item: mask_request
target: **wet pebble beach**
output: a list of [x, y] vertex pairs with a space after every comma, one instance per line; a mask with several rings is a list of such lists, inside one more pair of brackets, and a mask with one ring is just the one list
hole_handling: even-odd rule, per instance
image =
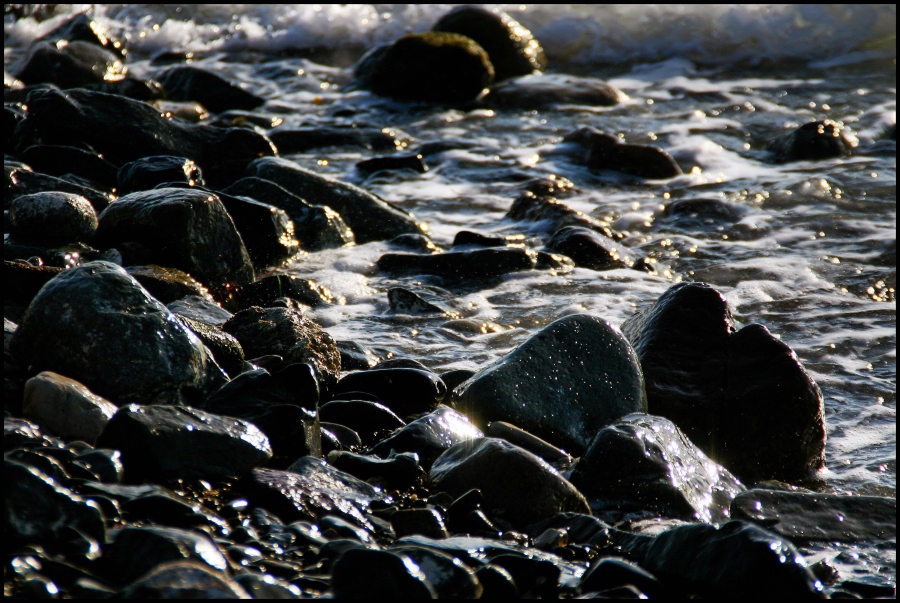
[[4, 596], [19, 598], [486, 598], [896, 598], [896, 6], [887, 5], [137, 5], [5, 5], [4, 392]]

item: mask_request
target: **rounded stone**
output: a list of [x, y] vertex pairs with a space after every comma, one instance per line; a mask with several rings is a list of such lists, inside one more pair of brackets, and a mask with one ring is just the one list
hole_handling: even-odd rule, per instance
[[79, 195], [65, 192], [51, 191], [20, 196], [14, 200], [9, 207], [10, 235], [21, 241], [53, 246], [58, 246], [76, 242], [87, 242], [93, 239], [98, 227], [98, 219], [96, 211], [87, 199]]

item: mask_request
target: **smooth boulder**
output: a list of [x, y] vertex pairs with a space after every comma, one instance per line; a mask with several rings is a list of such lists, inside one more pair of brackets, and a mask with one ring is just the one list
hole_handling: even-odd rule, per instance
[[490, 421], [507, 421], [575, 454], [583, 453], [599, 430], [624, 415], [647, 410], [644, 380], [636, 354], [620, 332], [600, 318], [587, 315], [571, 315], [555, 321], [504, 357], [483, 369], [455, 390], [454, 408], [472, 418], [476, 425], [483, 425]]
[[806, 160], [819, 160], [831, 158], [849, 156], [857, 144], [856, 140], [843, 125], [830, 119], [805, 124], [781, 136], [770, 145], [769, 150], [777, 162], [786, 162]]
[[437, 409], [413, 421], [381, 441], [370, 450], [374, 454], [386, 457], [393, 451], [417, 453], [424, 469], [429, 469], [434, 461], [446, 450], [454, 445], [482, 438], [484, 434], [469, 422], [467, 417], [452, 409], [442, 405]]
[[32, 420], [66, 440], [80, 440], [90, 443], [94, 443], [118, 408], [114, 404], [93, 393], [81, 383], [50, 371], [44, 371], [26, 382], [24, 391], [23, 412], [24, 417]]
[[8, 206], [9, 232], [17, 241], [53, 246], [59, 246], [71, 243], [92, 241], [98, 226], [98, 218], [95, 209], [87, 199], [79, 195], [63, 192], [52, 191], [16, 197]]

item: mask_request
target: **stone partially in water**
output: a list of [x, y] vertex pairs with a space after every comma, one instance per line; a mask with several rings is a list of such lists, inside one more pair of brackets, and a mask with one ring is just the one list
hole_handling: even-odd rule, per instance
[[239, 284], [253, 282], [254, 273], [250, 258], [233, 221], [216, 195], [206, 191], [174, 188], [164, 188], [125, 195], [101, 213], [97, 244], [113, 247], [124, 242], [137, 242], [151, 250], [156, 264], [182, 269], [205, 283], [214, 284], [231, 281]]
[[634, 267], [635, 261], [631, 253], [622, 246], [592, 230], [583, 227], [573, 226], [567, 226], [557, 231], [547, 243], [545, 249], [551, 252], [562, 254], [572, 259], [576, 266], [584, 267], [596, 270], [603, 270]]
[[560, 105], [612, 106], [628, 100], [628, 96], [613, 86], [597, 78], [580, 77], [566, 74], [548, 74], [546, 75], [526, 75], [495, 84], [490, 88], [487, 97], [482, 101], [485, 105], [502, 109], [521, 109], [532, 110], [549, 108]]
[[388, 299], [390, 311], [395, 314], [424, 315], [448, 315], [453, 314], [425, 300], [412, 291], [399, 287], [395, 287], [388, 290]]
[[880, 542], [896, 538], [896, 498], [782, 491], [754, 489], [741, 494], [732, 501], [731, 510], [733, 518], [757, 523], [796, 542], [820, 541], [825, 542]]
[[807, 123], [785, 134], [770, 145], [769, 149], [777, 162], [785, 162], [807, 160], [819, 160], [850, 155], [857, 143], [855, 138], [840, 124], [830, 119], [816, 122]]
[[125, 599], [251, 599], [250, 594], [236, 581], [228, 578], [223, 572], [214, 571], [204, 564], [188, 561], [176, 561], [159, 565], [148, 574], [129, 585], [117, 595]]
[[267, 437], [254, 425], [238, 419], [217, 415], [191, 408], [159, 405], [145, 406], [132, 404], [120, 408], [97, 441], [98, 446], [120, 450], [128, 481], [134, 483], [146, 479], [166, 480], [185, 479], [221, 480], [245, 474], [253, 468], [264, 464], [273, 454]]
[[82, 196], [64, 192], [45, 192], [21, 196], [12, 201], [8, 208], [9, 232], [17, 241], [53, 246], [58, 246], [78, 242], [90, 242], [94, 238], [98, 225], [97, 214], [90, 202]]
[[572, 315], [555, 321], [509, 354], [482, 370], [455, 390], [456, 396], [453, 406], [473, 419], [477, 426], [492, 421], [507, 421], [575, 454], [584, 452], [598, 431], [618, 418], [633, 412], [646, 412], [647, 402], [641, 370], [636, 354], [620, 332], [600, 318], [587, 315]]
[[444, 451], [457, 444], [483, 437], [482, 433], [470, 423], [467, 417], [448, 407], [442, 406], [434, 411], [417, 419], [389, 436], [371, 449], [371, 453], [386, 457], [391, 451], [416, 453], [419, 457], [421, 465], [427, 470]]
[[474, 488], [480, 489], [494, 516], [501, 518], [515, 526], [523, 527], [559, 512], [568, 511], [590, 513], [587, 502], [574, 486], [536, 455], [502, 440], [491, 438], [485, 438], [455, 445], [447, 450], [435, 461], [430, 470], [429, 477], [435, 489], [445, 491], [456, 497]]
[[527, 191], [518, 197], [511, 206], [505, 217], [512, 220], [534, 223], [539, 225], [548, 232], [555, 232], [566, 226], [577, 226], [589, 229], [609, 238], [616, 238], [614, 233], [607, 222], [601, 221], [573, 209], [556, 199]]
[[389, 253], [381, 256], [375, 265], [382, 271], [391, 274], [406, 275], [423, 274], [439, 276], [449, 280], [482, 279], [502, 276], [514, 272], [534, 269], [537, 264], [537, 254], [531, 250], [511, 248], [490, 248], [468, 251], [460, 251], [425, 255]]
[[79, 382], [49, 371], [45, 371], [27, 381], [25, 387], [23, 407], [24, 417], [33, 420], [51, 432], [68, 441], [77, 440], [94, 443], [118, 408], [114, 404], [95, 394]]
[[586, 166], [596, 170], [611, 170], [645, 179], [661, 179], [672, 178], [682, 174], [682, 170], [670, 155], [658, 147], [625, 143], [618, 137], [600, 132], [593, 128], [582, 128], [565, 136], [562, 142], [575, 144], [587, 151]]
[[745, 489], [728, 471], [717, 465], [692, 444], [670, 420], [634, 413], [599, 431], [587, 451], [575, 466], [570, 479], [596, 508], [650, 509], [684, 519], [718, 523], [728, 520], [732, 499]]
[[121, 80], [125, 75], [127, 70], [120, 56], [95, 44], [77, 40], [53, 44], [46, 42], [38, 42], [31, 47], [27, 56], [15, 76], [27, 85], [40, 84], [53, 84], [63, 88], [76, 88], [99, 82]]
[[63, 272], [46, 284], [32, 301], [11, 343], [14, 357], [34, 370], [50, 370], [80, 381], [91, 390], [117, 404], [133, 401], [150, 402], [196, 403], [227, 381], [207, 348], [166, 309], [121, 268], [107, 262], [92, 262]]

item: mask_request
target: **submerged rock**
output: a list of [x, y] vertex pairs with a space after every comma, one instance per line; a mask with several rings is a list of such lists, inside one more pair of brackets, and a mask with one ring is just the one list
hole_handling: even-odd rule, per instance
[[645, 179], [661, 179], [672, 178], [682, 174], [682, 170], [670, 155], [658, 147], [625, 143], [618, 137], [603, 133], [591, 128], [582, 128], [569, 134], [562, 141], [566, 143], [574, 143], [584, 148], [588, 153], [586, 164], [590, 168], [598, 170], [611, 170]]
[[502, 11], [493, 12], [481, 7], [473, 6], [461, 6], [452, 10], [441, 18], [433, 27], [432, 31], [455, 33], [472, 39], [485, 50], [495, 71], [495, 77], [497, 81], [541, 71], [547, 68], [547, 61], [543, 49], [531, 32], [508, 14]]
[[15, 357], [35, 371], [50, 370], [78, 380], [93, 391], [117, 404], [133, 401], [146, 402], [196, 403], [227, 381], [207, 348], [162, 305], [157, 301], [120, 267], [106, 262], [92, 262], [63, 272], [45, 285], [31, 303], [11, 342], [11, 348]]
[[713, 287], [702, 283], [680, 283], [671, 288], [659, 298], [654, 306], [628, 319], [623, 325], [623, 332], [632, 344], [640, 359], [646, 381], [649, 412], [670, 419], [701, 449], [744, 481], [750, 482], [765, 479], [793, 480], [807, 477], [823, 466], [825, 434], [823, 402], [821, 391], [803, 367], [792, 350], [759, 325], [749, 325], [737, 332], [727, 302]]
[[632, 414], [624, 417], [615, 423], [599, 431], [585, 454], [577, 463], [569, 479], [588, 499], [595, 508], [652, 509], [684, 519], [720, 523], [729, 519], [732, 500], [745, 488], [728, 471], [717, 465], [692, 444], [676, 426], [667, 419], [641, 414]]
[[590, 513], [587, 502], [574, 486], [560, 475], [544, 461], [535, 455], [506, 441], [492, 438], [483, 438], [453, 446], [443, 453], [432, 465], [429, 476], [434, 488], [458, 496], [474, 488], [481, 490], [492, 514], [516, 526], [523, 527], [559, 512], [567, 511]]
[[53, 246], [60, 246], [69, 243], [93, 241], [98, 225], [97, 214], [90, 202], [82, 196], [64, 192], [44, 192], [17, 197], [8, 205], [9, 233], [18, 241]]
[[816, 160], [847, 156], [851, 154], [857, 143], [855, 138], [840, 124], [831, 120], [825, 120], [805, 124], [783, 135], [770, 145], [769, 149], [777, 162], [785, 162], [807, 160]]
[[49, 431], [68, 441], [77, 440], [94, 443], [118, 408], [114, 404], [95, 394], [79, 382], [49, 371], [45, 371], [28, 380], [25, 385], [23, 408], [24, 417], [33, 420]]
[[410, 290], [398, 287], [395, 287], [388, 290], [388, 299], [390, 311], [395, 314], [424, 315], [450, 315], [451, 313], [425, 300], [417, 294]]
[[635, 352], [619, 332], [602, 319], [586, 315], [573, 315], [557, 320], [503, 358], [488, 366], [457, 388], [453, 406], [473, 419], [477, 426], [492, 421], [507, 421], [577, 455], [585, 451], [598, 430], [624, 415], [634, 412], [646, 412], [647, 402], [641, 369]]
[[449, 448], [457, 444], [483, 437], [482, 433], [470, 423], [467, 417], [448, 407], [442, 406], [436, 410], [413, 421], [384, 439], [371, 449], [371, 453], [386, 457], [391, 451], [417, 453], [423, 468], [429, 469], [436, 458]]
[[551, 252], [562, 254], [572, 259], [576, 266], [584, 267], [596, 270], [604, 270], [620, 268], [632, 268], [635, 264], [634, 258], [630, 252], [622, 246], [592, 230], [577, 226], [567, 226], [557, 231], [547, 243], [545, 249]]

